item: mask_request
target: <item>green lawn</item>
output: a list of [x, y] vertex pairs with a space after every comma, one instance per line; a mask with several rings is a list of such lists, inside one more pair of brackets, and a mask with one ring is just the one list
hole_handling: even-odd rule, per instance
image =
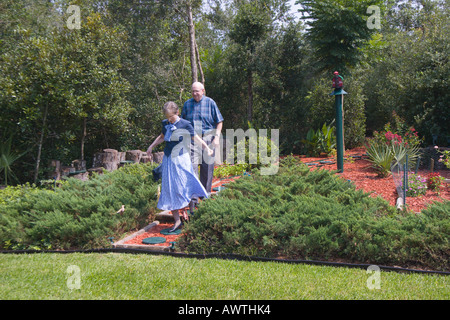
[[[0, 296], [2, 300], [17, 299], [131, 299], [229, 299], [233, 300], [316, 299], [431, 299], [449, 300], [450, 296], [450, 278], [446, 276], [401, 273], [380, 271], [380, 289], [368, 289], [367, 280], [375, 275], [362, 269], [328, 267], [270, 262], [248, 262], [214, 259], [190, 259], [151, 255], [109, 253], [105, 254], [55, 254], [0, 254]], [[78, 279], [76, 272], [71, 270], [80, 270]]]

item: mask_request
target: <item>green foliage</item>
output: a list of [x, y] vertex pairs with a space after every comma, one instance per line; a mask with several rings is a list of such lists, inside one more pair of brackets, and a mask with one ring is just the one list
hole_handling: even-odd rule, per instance
[[309, 25], [308, 36], [312, 43], [319, 68], [330, 72], [337, 70], [343, 75], [353, 67], [355, 67], [362, 58], [361, 49], [370, 38], [375, 31], [367, 27], [367, 8], [372, 5], [376, 5], [382, 7], [382, 1], [378, 0], [351, 1], [349, 0], [323, 0], [319, 1], [313, 0], [302, 0], [295, 2], [302, 6], [301, 12], [305, 14], [306, 23]]
[[325, 122], [320, 130], [319, 128], [317, 131], [310, 129], [307, 134], [306, 139], [302, 140], [302, 144], [304, 142], [306, 154], [312, 156], [317, 156], [323, 153], [330, 154], [334, 150], [336, 146], [336, 142], [335, 129], [332, 125], [334, 121], [327, 126]]
[[433, 147], [440, 153], [442, 154], [439, 159], [439, 162], [442, 162], [449, 170], [450, 168], [450, 150], [446, 150], [442, 151], [439, 150], [438, 146]]
[[[105, 25], [100, 14], [91, 14], [83, 19], [83, 27], [79, 30], [70, 30], [65, 26], [51, 33], [40, 36], [32, 36], [28, 30], [21, 30], [17, 32], [20, 37], [14, 47], [0, 56], [0, 80], [2, 84], [0, 91], [0, 105], [4, 111], [0, 120], [0, 124], [9, 132], [21, 132], [19, 144], [25, 144], [29, 150], [37, 149], [36, 162], [47, 163], [49, 159], [55, 158], [67, 162], [80, 157], [79, 146], [86, 144], [85, 154], [93, 155], [100, 145], [108, 144], [107, 136], [116, 136], [124, 131], [128, 124], [127, 118], [132, 108], [125, 95], [130, 89], [129, 84], [119, 71], [122, 66], [120, 54], [125, 48], [126, 35], [117, 28], [110, 28]], [[84, 130], [84, 120], [86, 120], [86, 142], [81, 134]], [[63, 159], [67, 149], [68, 159]], [[52, 143], [46, 139], [52, 135]]]
[[227, 145], [231, 145], [233, 147], [226, 150], [226, 160], [230, 163], [244, 165], [242, 166], [248, 170], [260, 167], [276, 161], [279, 154], [279, 148], [272, 137], [267, 137], [267, 131], [264, 131], [265, 135], [260, 131], [254, 129], [252, 124], [248, 122], [249, 129], [245, 132], [242, 130], [239, 135], [239, 131], [233, 132], [233, 136], [226, 137], [227, 141]]
[[440, 188], [442, 184], [442, 182], [446, 179], [437, 172], [433, 172], [428, 174], [426, 180], [428, 190], [429, 189], [435, 191], [440, 192]]
[[394, 1], [395, 5], [385, 18], [386, 26], [383, 26], [383, 42], [388, 44], [382, 51], [381, 59], [376, 60], [368, 70], [365, 91], [369, 98], [366, 103], [367, 123], [370, 130], [380, 130], [386, 122], [391, 121], [390, 115], [395, 111], [406, 120], [409, 126], [414, 126], [425, 139], [425, 144], [432, 144], [434, 135], [438, 135], [435, 144], [447, 145], [446, 137], [450, 135], [448, 124], [449, 120], [448, 106], [449, 94], [449, 78], [448, 78], [450, 63], [448, 56], [450, 41], [448, 30], [450, 21], [448, 17], [450, 8], [448, 1], [400, 1]]
[[395, 154], [392, 152], [391, 145], [387, 145], [384, 143], [380, 143], [373, 140], [370, 140], [366, 148], [367, 153], [369, 158], [369, 161], [373, 163], [373, 167], [377, 170], [379, 175], [382, 177], [388, 176], [391, 172], [391, 166], [395, 158]]
[[[409, 126], [415, 126], [428, 145], [437, 137], [435, 144], [446, 145], [449, 134], [448, 101], [449, 47], [449, 1], [312, 0], [300, 1], [305, 19], [297, 21], [288, 15], [289, 0], [232, 1], [209, 1], [210, 10], [204, 13], [201, 1], [192, 2], [199, 56], [205, 76], [207, 94], [217, 102], [225, 119], [224, 128], [246, 128], [246, 114], [252, 113], [254, 125], [260, 128], [276, 128], [280, 130], [280, 151], [286, 154], [301, 152], [301, 143], [310, 128], [316, 129], [334, 118], [333, 102], [330, 96], [332, 71], [336, 69], [344, 76], [346, 94], [344, 104], [344, 136], [346, 148], [359, 147], [364, 141], [365, 135], [382, 129], [395, 110]], [[83, 119], [87, 116], [87, 133], [84, 153], [88, 162], [95, 152], [105, 147], [126, 150], [146, 148], [160, 132], [161, 105], [170, 99], [181, 105], [190, 97], [190, 76], [188, 31], [183, 1], [59, 0], [55, 1], [33, 0], [5, 0], [0, 2], [0, 109], [0, 125], [7, 133], [20, 132], [11, 153], [20, 154], [18, 147], [25, 143], [24, 150], [33, 147], [33, 152], [10, 166], [21, 182], [29, 181], [38, 158], [34, 150], [43, 136], [40, 177], [44, 175], [48, 160], [57, 159], [67, 164], [80, 154]], [[79, 5], [81, 9], [81, 30], [67, 30], [66, 23], [69, 15], [66, 11], [69, 4]], [[378, 5], [381, 10], [382, 29], [368, 29], [369, 5]], [[253, 101], [252, 108], [247, 109], [250, 95]], [[48, 118], [43, 121], [48, 106]]]
[[430, 208], [419, 215], [413, 214], [399, 216], [394, 208], [381, 198], [374, 198], [360, 190], [356, 190], [354, 185], [325, 170], [317, 170], [311, 171], [296, 158], [289, 156], [281, 161], [278, 174], [271, 176], [252, 175], [243, 177], [231, 184], [213, 199], [205, 202], [187, 226], [180, 242], [180, 247], [191, 252], [204, 253], [235, 253], [260, 256], [311, 259], [343, 259], [350, 261], [381, 264], [430, 266], [443, 270], [447, 269], [448, 251], [448, 233], [450, 225], [450, 212], [448, 202]]
[[31, 185], [27, 182], [26, 184], [14, 186], [8, 186], [3, 189], [0, 189], [0, 205], [6, 205], [9, 203], [17, 202], [21, 201], [22, 198], [25, 198], [34, 193], [36, 193], [40, 192], [40, 188], [39, 190], [35, 185]]
[[405, 122], [394, 112], [394, 120], [393, 124], [389, 123], [386, 124], [382, 132], [374, 131], [374, 137], [368, 141], [367, 148], [367, 152], [370, 161], [374, 164], [374, 168], [377, 169], [381, 176], [386, 176], [390, 174], [391, 168], [393, 166], [403, 166], [406, 162], [406, 156], [408, 156], [408, 170], [414, 167], [417, 162], [420, 155], [419, 147], [422, 140], [413, 127], [407, 127]]
[[12, 149], [13, 134], [4, 141], [0, 141], [0, 174], [3, 173], [3, 177], [0, 177], [0, 181], [3, 181], [4, 185], [8, 185], [8, 181], [14, 180], [18, 183], [18, 179], [12, 170], [12, 166], [14, 162], [24, 155], [26, 153], [19, 154], [15, 153]]
[[218, 178], [222, 178], [232, 176], [243, 175], [250, 166], [247, 163], [230, 165], [225, 162], [224, 164], [217, 166], [214, 170], [214, 177]]
[[[152, 170], [154, 165], [146, 164], [144, 165], [128, 165], [115, 171], [101, 175], [96, 175], [85, 181], [70, 178], [54, 190], [40, 189], [26, 185], [22, 187], [10, 187], [0, 191], [0, 246], [7, 249], [36, 248], [43, 248], [43, 244], [50, 245], [53, 249], [84, 248], [103, 247], [108, 245], [108, 237], [119, 237], [125, 232], [140, 227], [154, 218], [156, 208], [157, 186], [152, 179]], [[116, 214], [123, 204], [126, 210], [121, 214]]]
[[409, 197], [415, 197], [420, 196], [425, 194], [427, 190], [427, 180], [421, 176], [417, 174], [409, 174], [408, 177], [408, 184], [406, 187], [406, 196]]
[[[366, 132], [365, 120], [366, 122], [365, 107], [366, 96], [360, 85], [363, 80], [361, 74], [354, 72], [351, 76], [345, 76], [344, 81], [345, 90], [350, 93], [344, 96], [343, 110], [344, 126], [344, 144], [346, 149], [349, 149], [361, 146], [364, 142]], [[319, 128], [325, 122], [329, 123], [335, 119], [336, 115], [335, 106], [335, 98], [330, 96], [332, 90], [331, 85], [332, 74], [326, 74], [321, 73], [312, 80], [305, 99], [304, 108], [308, 111], [306, 119], [306, 126], [310, 128]]]
[[258, 44], [267, 34], [270, 30], [271, 26], [271, 13], [265, 3], [267, 1], [257, 1], [251, 2], [243, 1], [239, 8], [232, 25], [229, 35], [231, 39], [244, 48], [245, 51], [249, 50], [252, 54]]

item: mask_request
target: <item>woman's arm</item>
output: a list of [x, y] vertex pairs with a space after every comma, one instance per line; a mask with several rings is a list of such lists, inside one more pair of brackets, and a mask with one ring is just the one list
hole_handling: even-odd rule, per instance
[[146, 152], [149, 158], [150, 157], [151, 159], [152, 155], [152, 149], [161, 143], [164, 142], [164, 134], [160, 134], [153, 142], [148, 148]]
[[209, 148], [205, 141], [204, 141], [196, 134], [193, 138], [196, 142], [202, 145], [203, 149], [207, 149], [208, 155], [211, 156], [212, 156], [213, 152], [213, 150]]

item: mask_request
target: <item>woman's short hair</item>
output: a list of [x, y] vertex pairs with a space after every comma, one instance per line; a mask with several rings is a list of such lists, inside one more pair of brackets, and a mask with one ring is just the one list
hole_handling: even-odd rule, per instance
[[175, 102], [169, 101], [170, 102], [165, 103], [163, 107], [163, 113], [166, 114], [166, 113], [173, 114], [177, 113], [179, 109], [177, 104]]

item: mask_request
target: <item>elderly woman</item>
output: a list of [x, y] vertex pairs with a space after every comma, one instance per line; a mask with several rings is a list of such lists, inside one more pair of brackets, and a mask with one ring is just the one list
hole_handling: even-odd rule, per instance
[[162, 123], [162, 129], [161, 133], [147, 149], [147, 153], [150, 157], [153, 148], [163, 142], [166, 142], [162, 164], [162, 177], [161, 194], [157, 206], [160, 210], [171, 210], [175, 221], [174, 226], [168, 232], [172, 232], [178, 229], [182, 224], [180, 219], [179, 210], [188, 206], [193, 197], [208, 197], [208, 194], [196, 175], [193, 170], [190, 157], [190, 140], [196, 140], [211, 156], [213, 152], [201, 138], [193, 132], [194, 130], [190, 122], [180, 118], [178, 106], [173, 102], [167, 102], [163, 107], [163, 112], [166, 118]]

